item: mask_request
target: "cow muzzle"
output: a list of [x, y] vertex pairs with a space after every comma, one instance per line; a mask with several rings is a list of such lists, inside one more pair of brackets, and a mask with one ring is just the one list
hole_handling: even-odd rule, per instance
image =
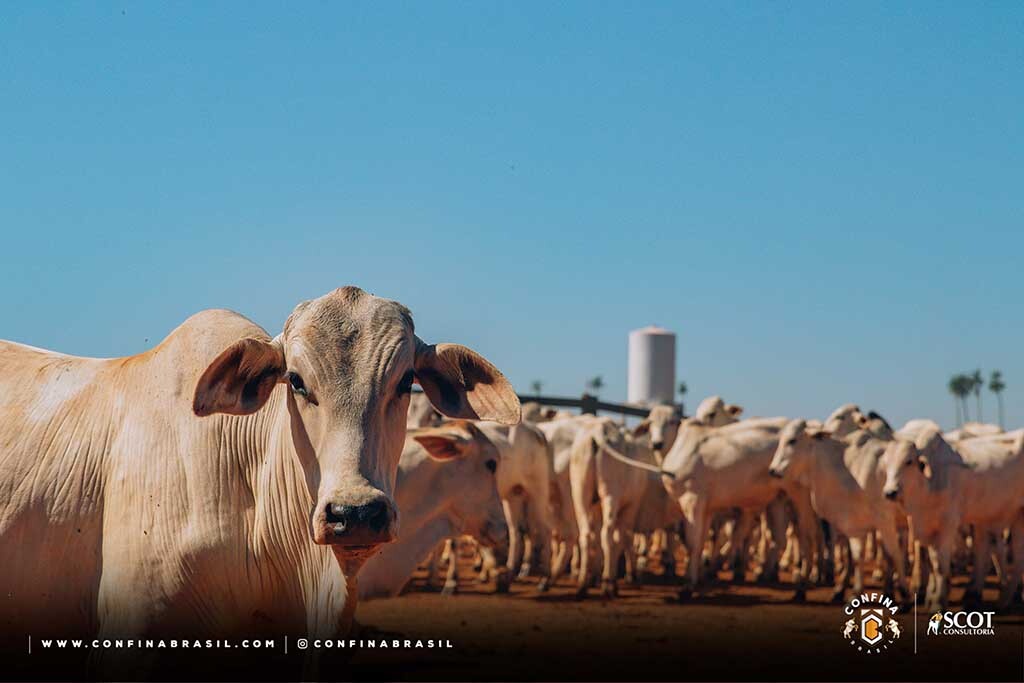
[[353, 550], [368, 549], [394, 540], [397, 515], [394, 505], [387, 497], [382, 496], [356, 505], [337, 502], [327, 502], [314, 522], [316, 543], [347, 547]]
[[895, 501], [899, 498], [900, 492], [899, 486], [894, 488], [889, 488], [885, 489], [884, 494], [885, 498], [891, 501]]
[[770, 468], [769, 471], [770, 476], [774, 478], [781, 479], [784, 477], [784, 473], [776, 468]]

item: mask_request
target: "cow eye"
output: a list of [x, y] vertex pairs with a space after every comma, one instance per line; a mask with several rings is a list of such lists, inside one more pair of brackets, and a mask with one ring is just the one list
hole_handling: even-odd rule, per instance
[[905, 466], [910, 466], [914, 464], [914, 460], [911, 458], [912, 459], [907, 459], [905, 463]]
[[796, 445], [796, 439], [794, 438], [787, 441], [787, 445], [792, 446]]
[[308, 398], [309, 393], [301, 377], [296, 372], [288, 372], [288, 378], [291, 389], [297, 394]]
[[414, 372], [410, 370], [404, 374], [397, 387], [397, 394], [402, 395], [411, 393], [414, 376]]
[[497, 463], [495, 459], [490, 459], [486, 461], [485, 465], [491, 473], [495, 473], [497, 468]]

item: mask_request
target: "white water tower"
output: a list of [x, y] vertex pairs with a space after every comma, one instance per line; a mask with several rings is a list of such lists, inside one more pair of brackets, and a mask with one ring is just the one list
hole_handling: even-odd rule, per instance
[[674, 403], [675, 393], [675, 355], [676, 337], [674, 333], [659, 327], [651, 326], [630, 332], [628, 348], [628, 402], [651, 405], [661, 403], [670, 404]]

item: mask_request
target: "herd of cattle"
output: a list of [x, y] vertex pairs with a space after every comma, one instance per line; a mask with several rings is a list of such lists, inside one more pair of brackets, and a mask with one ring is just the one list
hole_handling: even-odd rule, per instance
[[519, 401], [507, 379], [481, 355], [455, 344], [427, 345], [416, 336], [408, 309], [349, 286], [297, 306], [276, 338], [238, 314], [222, 310], [197, 313], [150, 351], [126, 358], [90, 360], [0, 341], [0, 596], [3, 633], [216, 636], [291, 633], [333, 638], [349, 631], [357, 599], [399, 594], [419, 565], [449, 557], [446, 591], [458, 586], [452, 540], [469, 535], [478, 543], [484, 572], [495, 576], [499, 591], [518, 576], [540, 574], [539, 591], [571, 573], [580, 598], [599, 580], [604, 595], [615, 596], [620, 573], [638, 582], [654, 557], [673, 577], [680, 533], [686, 545], [683, 599], [725, 565], [740, 579], [755, 562], [763, 579], [778, 580], [780, 569], [790, 570], [798, 600], [809, 582], [835, 581], [837, 599], [861, 589], [865, 563], [875, 559], [886, 589], [908, 600], [911, 591], [925, 590], [928, 607], [946, 606], [952, 571], [973, 565], [969, 599], [979, 599], [981, 586], [993, 567], [1001, 580], [1003, 604], [1017, 596], [1024, 556], [1024, 430], [1010, 433], [982, 424], [943, 434], [936, 423], [917, 419], [895, 432], [881, 417], [847, 404], [825, 419], [741, 418], [742, 409], [712, 396], [688, 419], [661, 405], [633, 429], [605, 417], [569, 415]]
[[[470, 534], [485, 548], [498, 545], [508, 577], [540, 573], [539, 590], [545, 590], [568, 570], [574, 574], [579, 598], [599, 579], [603, 595], [615, 597], [620, 574], [637, 583], [656, 554], [669, 576], [674, 576], [677, 538], [684, 537], [688, 565], [679, 596], [684, 600], [725, 565], [740, 582], [756, 555], [761, 579], [778, 582], [780, 568], [791, 568], [796, 600], [804, 600], [808, 583], [835, 581], [833, 601], [842, 601], [847, 590], [862, 592], [865, 564], [874, 564], [885, 591], [907, 602], [921, 592], [928, 609], [946, 608], [952, 571], [973, 565], [965, 602], [979, 602], [986, 577], [994, 569], [1001, 583], [1001, 606], [1016, 597], [1020, 584], [1024, 543], [1024, 430], [1007, 433], [993, 425], [972, 423], [946, 434], [932, 420], [913, 420], [895, 432], [882, 417], [851, 404], [841, 406], [825, 419], [740, 418], [743, 409], [716, 396], [703, 400], [692, 418], [681, 419], [670, 406], [657, 406], [632, 430], [611, 418], [563, 413], [531, 403], [523, 407], [523, 422], [514, 426], [445, 421], [422, 395], [414, 395], [409, 415], [407, 444], [400, 463], [398, 494], [408, 484], [413, 501], [438, 500], [429, 511], [422, 504], [402, 522], [414, 529], [368, 562], [360, 578], [361, 597], [399, 594], [420, 561], [450, 555], [453, 534]], [[497, 474], [491, 484], [483, 467], [470, 466], [443, 485], [419, 471], [443, 469], [422, 456], [424, 451], [442, 453], [461, 450], [466, 461], [485, 460]], [[493, 519], [503, 510], [509, 533], [507, 546], [495, 541]], [[488, 504], [462, 497], [466, 490], [491, 492]], [[458, 587], [453, 560], [444, 587], [449, 592]], [[493, 555], [484, 550], [482, 561], [493, 566]], [[436, 488], [431, 492], [418, 483], [430, 480]], [[484, 511], [491, 525], [481, 528]]]

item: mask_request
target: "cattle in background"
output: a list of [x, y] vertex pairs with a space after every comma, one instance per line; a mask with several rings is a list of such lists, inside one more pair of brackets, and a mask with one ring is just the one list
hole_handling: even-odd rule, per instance
[[[900, 438], [890, 443], [884, 455], [886, 471], [885, 496], [900, 504], [910, 517], [914, 535], [928, 550], [930, 575], [926, 600], [927, 609], [943, 609], [947, 606], [952, 557], [959, 529], [973, 524], [974, 575], [968, 590], [967, 602], [978, 600], [988, 566], [992, 537], [1010, 527], [1015, 551], [1024, 534], [1020, 517], [1024, 509], [1024, 436], [1008, 445], [1000, 440], [981, 438], [962, 441], [954, 447], [945, 440], [938, 429], [924, 427], [913, 440]], [[1007, 605], [1019, 586], [1024, 548], [1022, 543], [1020, 553], [1013, 552], [1014, 563], [1008, 568], [1000, 598], [1000, 605]]]
[[[395, 498], [401, 512], [402, 528], [398, 540], [387, 545], [364, 565], [359, 575], [359, 599], [399, 595], [417, 566], [441, 540], [459, 534], [467, 534], [486, 547], [507, 544], [508, 540], [504, 510], [498, 492], [496, 473], [502, 465], [497, 447], [477, 426], [465, 420], [454, 420], [437, 427], [419, 429], [409, 433], [399, 462]], [[455, 592], [451, 575], [445, 585], [445, 592]]]
[[863, 431], [856, 431], [837, 439], [832, 433], [815, 428], [808, 428], [805, 420], [793, 420], [786, 425], [779, 438], [779, 444], [770, 466], [770, 474], [808, 490], [813, 510], [848, 540], [850, 551], [850, 559], [836, 585], [832, 601], [841, 603], [850, 581], [851, 565], [853, 570], [853, 594], [859, 594], [863, 589], [863, 550], [866, 538], [879, 532], [885, 553], [884, 591], [893, 594], [893, 567], [896, 571], [899, 596], [907, 600], [905, 561], [907, 555], [900, 543], [898, 511], [886, 502], [883, 491], [886, 477], [882, 456], [889, 443]]

